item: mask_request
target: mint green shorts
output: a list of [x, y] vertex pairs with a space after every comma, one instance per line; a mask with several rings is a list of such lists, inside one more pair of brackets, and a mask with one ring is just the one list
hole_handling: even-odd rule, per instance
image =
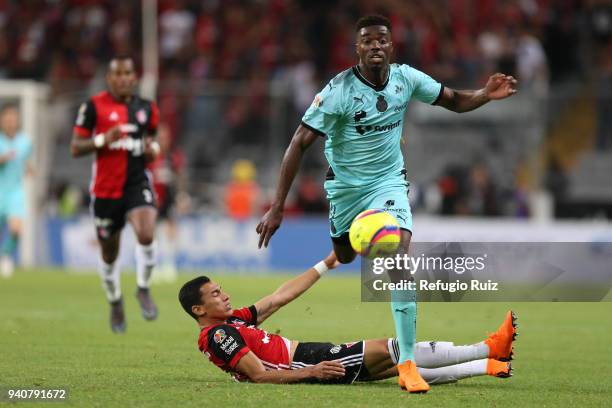
[[329, 180], [324, 183], [330, 205], [329, 215], [330, 225], [330, 235], [335, 242], [339, 240], [348, 242], [348, 232], [355, 217], [363, 211], [370, 209], [378, 209], [386, 211], [395, 217], [400, 224], [400, 228], [412, 232], [413, 225], [411, 209], [408, 198], [409, 184], [405, 179], [403, 174], [401, 176], [384, 182], [371, 189], [339, 187], [334, 180]]
[[0, 218], [25, 218], [25, 197], [24, 192], [22, 188], [18, 188], [16, 189], [2, 192], [0, 196]]

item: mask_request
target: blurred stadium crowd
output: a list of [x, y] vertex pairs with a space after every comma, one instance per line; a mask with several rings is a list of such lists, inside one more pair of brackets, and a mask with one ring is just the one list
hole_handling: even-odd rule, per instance
[[[227, 197], [212, 186], [222, 183], [232, 188], [232, 165], [236, 159], [249, 159], [257, 169], [247, 182], [257, 181], [264, 188], [253, 187], [252, 195], [263, 195], [275, 181], [279, 158], [302, 114], [318, 90], [333, 74], [354, 64], [353, 25], [359, 16], [377, 12], [391, 17], [396, 60], [420, 68], [444, 84], [456, 88], [481, 87], [487, 75], [498, 70], [518, 77], [522, 91], [547, 101], [546, 131], [543, 163], [547, 170], [543, 183], [561, 203], [572, 179], [567, 173], [581, 164], [576, 151], [607, 150], [612, 143], [612, 2], [604, 0], [414, 0], [355, 0], [158, 0], [160, 75], [158, 94], [161, 116], [170, 134], [172, 149], [185, 151], [190, 193], [204, 206], [226, 205], [231, 214]], [[141, 60], [141, 2], [100, 0], [0, 0], [0, 77], [36, 79], [50, 84], [56, 108], [63, 119], [56, 119], [59, 140], [67, 142], [77, 100], [102, 87], [105, 64], [112, 55], [127, 54]], [[469, 166], [450, 167], [433, 181], [442, 197], [437, 207], [428, 211], [449, 214], [498, 215], [529, 215], [523, 199], [510, 208], [499, 204], [509, 197], [521, 197], [520, 191], [496, 191], [495, 173], [485, 161]], [[303, 179], [297, 189], [296, 212], [324, 212], [326, 208], [320, 180], [326, 164], [320, 151], [307, 157]], [[590, 134], [577, 136], [586, 125], [558, 122], [561, 117], [585, 96], [589, 102]], [[572, 136], [588, 139], [576, 148], [558, 128], [578, 127]], [[79, 182], [58, 175], [54, 181], [57, 187]], [[266, 199], [253, 199], [253, 212], [259, 212]]]

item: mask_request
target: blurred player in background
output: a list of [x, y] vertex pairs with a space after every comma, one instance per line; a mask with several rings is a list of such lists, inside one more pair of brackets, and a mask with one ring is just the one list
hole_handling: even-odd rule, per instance
[[176, 252], [177, 230], [176, 214], [177, 210], [177, 200], [185, 200], [183, 171], [185, 163], [185, 158], [181, 151], [172, 148], [172, 137], [169, 126], [161, 122], [158, 129], [157, 137], [160, 147], [160, 154], [148, 166], [153, 176], [153, 185], [156, 196], [158, 212], [158, 219], [159, 225], [164, 234], [163, 262], [156, 271], [153, 280], [157, 282], [175, 282], [177, 275], [177, 270], [175, 260]]
[[11, 277], [14, 271], [14, 257], [22, 231], [26, 205], [23, 184], [23, 176], [26, 171], [31, 171], [28, 160], [32, 150], [32, 145], [30, 139], [20, 131], [20, 117], [18, 109], [12, 105], [5, 105], [0, 111], [0, 240], [7, 227], [6, 235], [2, 241], [0, 248], [0, 275], [5, 278]]
[[154, 239], [157, 210], [149, 175], [146, 169], [146, 162], [154, 160], [160, 150], [159, 144], [154, 140], [157, 130], [159, 113], [156, 104], [134, 95], [137, 78], [133, 60], [128, 57], [116, 57], [110, 61], [106, 77], [108, 90], [96, 95], [80, 106], [73, 131], [71, 152], [74, 157], [96, 153], [90, 190], [92, 197], [91, 206], [101, 250], [101, 257], [98, 268], [111, 309], [110, 321], [113, 332], [123, 333], [126, 328], [122, 294], [120, 287], [119, 253], [121, 232], [127, 220], [131, 225], [138, 241], [136, 247], [137, 297], [145, 320], [154, 320], [159, 312], [150, 294], [149, 287], [152, 271], [156, 263], [156, 251]]
[[[232, 310], [229, 294], [223, 291], [220, 285], [203, 275], [184, 284], [179, 293], [179, 300], [184, 310], [198, 322], [200, 329], [198, 344], [200, 350], [218, 367], [233, 374], [235, 379], [263, 383], [315, 382], [329, 384], [349, 384], [355, 381], [369, 381], [390, 378], [398, 375], [397, 362], [400, 357], [396, 338], [383, 338], [339, 344], [316, 342], [299, 342], [262, 330], [258, 326], [281, 308], [299, 297], [317, 282], [323, 273], [339, 265], [333, 252], [327, 258], [298, 276], [284, 283], [273, 293], [256, 302], [252, 306]], [[421, 342], [416, 345], [415, 357], [420, 372], [429, 384], [447, 383], [474, 376], [487, 375], [503, 378], [511, 377], [511, 366], [508, 361], [512, 359], [514, 339], [516, 335], [515, 315], [509, 311], [504, 321], [497, 331], [481, 342], [472, 345], [456, 346], [451, 342]]]
[[[413, 230], [404, 162], [400, 144], [406, 107], [411, 99], [434, 105], [438, 105], [455, 112], [466, 112], [477, 108], [492, 100], [503, 99], [515, 93], [515, 78], [498, 73], [491, 76], [483, 89], [470, 91], [457, 91], [444, 86], [427, 75], [407, 65], [389, 63], [393, 52], [390, 21], [382, 16], [369, 16], [359, 19], [356, 28], [356, 53], [359, 58], [358, 64], [340, 73], [318, 94], [305, 114], [286, 151], [281, 165], [280, 176], [273, 204], [256, 228], [260, 235], [259, 246], [267, 246], [270, 239], [282, 222], [285, 201], [305, 150], [320, 136], [326, 137], [325, 154], [330, 165], [325, 184], [330, 207], [330, 227], [334, 250], [341, 263], [351, 263], [357, 255], [349, 243], [348, 232], [354, 217], [366, 209], [384, 209], [396, 217], [402, 229], [400, 250], [407, 253]], [[393, 292], [391, 304], [400, 353], [398, 368], [400, 387], [411, 392], [426, 392], [430, 387], [420, 376], [414, 363], [414, 352], [416, 333], [416, 297]]]

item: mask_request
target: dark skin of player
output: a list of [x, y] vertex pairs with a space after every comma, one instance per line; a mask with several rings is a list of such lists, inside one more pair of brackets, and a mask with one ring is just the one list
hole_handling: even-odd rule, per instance
[[[134, 64], [131, 58], [124, 59], [114, 59], [110, 61], [106, 77], [109, 93], [117, 100], [123, 103], [129, 103], [133, 97], [137, 79]], [[132, 226], [138, 241], [142, 245], [150, 245], [153, 241], [157, 214], [157, 210], [153, 207], [146, 206], [133, 209], [127, 215], [127, 220]], [[116, 260], [119, 252], [121, 231], [117, 231], [106, 240], [99, 240], [102, 251], [102, 257], [105, 262], [110, 264]], [[71, 152], [74, 157], [90, 154], [97, 150], [92, 138], [83, 138], [73, 133], [71, 144]], [[118, 124], [105, 132], [105, 147], [123, 137]], [[148, 136], [145, 140], [144, 154], [145, 160], [150, 161], [155, 158], [155, 152], [151, 146], [154, 138]]]
[[[297, 129], [284, 155], [280, 171], [280, 176], [274, 200], [271, 207], [262, 218], [256, 229], [260, 237], [258, 245], [267, 247], [272, 236], [280, 226], [282, 221], [284, 204], [291, 185], [299, 168], [300, 162], [305, 150], [320, 136], [300, 124]], [[390, 71], [389, 63], [393, 52], [393, 47], [390, 30], [386, 26], [377, 25], [361, 28], [358, 32], [356, 38], [356, 53], [359, 58], [358, 68], [363, 76], [374, 85], [383, 85], [387, 79]], [[516, 93], [515, 86], [517, 82], [512, 76], [497, 73], [489, 77], [484, 88], [477, 90], [455, 90], [445, 87], [437, 105], [458, 113], [471, 111], [483, 105], [492, 100], [504, 99]], [[344, 264], [352, 262], [357, 255], [349, 244], [345, 245], [333, 241], [334, 250], [339, 261]], [[407, 251], [411, 238], [411, 233], [406, 230], [401, 230], [401, 251]]]

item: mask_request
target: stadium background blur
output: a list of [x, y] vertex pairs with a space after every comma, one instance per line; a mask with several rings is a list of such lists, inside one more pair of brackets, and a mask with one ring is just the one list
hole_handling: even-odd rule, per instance
[[[55, 0], [0, 0], [0, 104], [18, 102], [25, 130], [34, 140], [35, 176], [27, 178], [28, 216], [20, 253], [23, 267], [9, 280], [0, 279], [0, 406], [7, 388], [68, 388], [72, 406], [190, 406], [239, 404], [243, 406], [403, 406], [408, 402], [392, 380], [341, 388], [315, 385], [277, 386], [238, 384], [203, 359], [194, 346], [198, 328], [179, 307], [175, 296], [187, 273], [171, 284], [157, 284], [153, 289], [161, 314], [155, 324], [139, 319], [132, 276], [122, 276], [129, 330], [124, 337], [108, 331], [108, 316], [95, 268], [98, 251], [93, 223], [87, 208], [92, 156], [74, 160], [68, 151], [72, 127], [80, 103], [104, 88], [105, 65], [113, 54], [131, 54], [143, 74], [143, 92], [156, 97], [161, 111], [160, 143], [171, 138], [177, 195], [178, 228], [174, 245], [161, 228], [159, 236], [162, 259], [158, 275], [173, 258], [180, 271], [198, 271], [221, 281], [238, 306], [270, 293], [293, 272], [311, 266], [331, 249], [322, 181], [326, 168], [321, 141], [310, 149], [292, 193], [285, 219], [267, 250], [257, 250], [255, 227], [271, 196], [284, 149], [315, 93], [337, 72], [353, 64], [353, 25], [359, 15], [378, 11], [392, 18], [396, 60], [420, 68], [445, 84], [460, 88], [481, 87], [487, 75], [500, 69], [520, 78], [519, 94], [460, 116], [417, 103], [409, 105], [404, 131], [405, 149], [415, 220], [415, 241], [612, 241], [612, 2], [591, 0], [326, 0], [169, 0]], [[612, 342], [608, 303], [460, 302], [419, 304], [419, 340], [445, 339], [464, 344], [480, 340], [510, 307], [519, 314], [519, 334], [513, 379], [473, 378], [462, 384], [437, 387], [417, 402], [421, 406], [609, 406], [611, 398]], [[394, 335], [388, 304], [361, 302], [359, 275], [332, 272], [307, 294], [265, 323], [265, 330], [300, 340], [341, 342]], [[121, 250], [125, 267], [133, 267], [133, 234], [125, 232]], [[219, 272], [237, 272], [259, 270], [266, 274], [218, 276]], [[591, 245], [593, 251], [609, 246]]]
[[[353, 24], [360, 15], [377, 12], [391, 17], [396, 61], [413, 65], [454, 89], [482, 87], [486, 77], [497, 70], [516, 76], [521, 83], [516, 97], [461, 116], [415, 103], [409, 106], [404, 133], [404, 149], [411, 187], [411, 203], [415, 216], [416, 239], [547, 240], [591, 239], [601, 229], [609, 231], [612, 205], [612, 1], [491, 0], [379, 1], [308, 1], [158, 0], [156, 22], [158, 59], [156, 97], [170, 142], [177, 186], [178, 233], [175, 256], [180, 269], [301, 269], [328, 251], [326, 201], [322, 186], [326, 165], [321, 142], [309, 151], [290, 198], [285, 221], [269, 251], [257, 251], [254, 227], [272, 195], [284, 149], [314, 95], [334, 74], [354, 64]], [[146, 74], [146, 38], [143, 34], [143, 2], [91, 0], [1, 0], [0, 5], [0, 76], [3, 86], [36, 87], [36, 107], [26, 119], [35, 144], [38, 173], [29, 190], [32, 223], [21, 254], [26, 265], [54, 265], [78, 268], [94, 266], [95, 236], [87, 211], [91, 158], [72, 159], [69, 152], [70, 130], [80, 103], [103, 88], [106, 64], [112, 55], [131, 55]], [[300, 253], [288, 244], [297, 241], [307, 254]], [[4, 91], [0, 102], [16, 100]], [[163, 257], [169, 245], [161, 236]], [[128, 265], [132, 251], [124, 250]]]

